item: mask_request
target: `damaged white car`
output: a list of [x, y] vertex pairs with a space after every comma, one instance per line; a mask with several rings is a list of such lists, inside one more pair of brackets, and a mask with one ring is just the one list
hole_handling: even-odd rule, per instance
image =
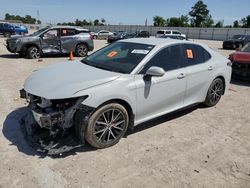
[[[208, 106], [216, 105], [229, 86], [231, 75], [231, 63], [224, 57], [216, 53], [206, 46], [187, 41], [150, 38], [148, 39], [127, 39], [112, 44], [94, 53], [81, 61], [67, 62], [52, 65], [34, 72], [28, 77], [21, 92], [21, 96], [29, 102], [29, 112], [25, 117], [23, 122], [28, 137], [39, 145], [41, 149], [51, 154], [56, 154], [83, 145], [85, 140], [95, 148], [105, 148], [116, 144], [128, 129], [149, 120], [194, 104], [203, 103]], [[70, 141], [60, 141], [72, 132], [76, 133], [71, 137], [80, 141], [78, 145], [72, 145]]]

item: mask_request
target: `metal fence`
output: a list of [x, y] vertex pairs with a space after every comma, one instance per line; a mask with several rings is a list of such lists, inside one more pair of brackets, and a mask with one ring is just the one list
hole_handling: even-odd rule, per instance
[[[184, 34], [189, 38], [194, 39], [199, 39], [216, 40], [220, 40], [222, 41], [230, 38], [234, 35], [239, 35], [241, 34], [250, 35], [250, 28], [199, 28], [171, 27], [157, 27], [151, 26], [131, 25], [108, 25], [104, 26], [86, 26], [82, 27], [85, 28], [95, 32], [102, 30], [117, 31], [125, 31], [129, 33], [132, 33], [141, 30], [145, 30], [149, 32], [152, 36], [156, 35], [156, 31], [166, 29], [178, 30]], [[37, 29], [42, 27], [49, 26], [47, 25], [25, 25], [31, 29]]]

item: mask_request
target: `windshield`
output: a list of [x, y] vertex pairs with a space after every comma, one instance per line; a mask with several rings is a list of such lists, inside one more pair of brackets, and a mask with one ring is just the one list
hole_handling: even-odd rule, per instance
[[245, 52], [250, 52], [250, 43], [249, 43], [245, 45], [240, 51]]
[[48, 27], [44, 27], [46, 28], [43, 28], [31, 34], [31, 36], [35, 36], [40, 34], [44, 31], [48, 29]]
[[236, 35], [231, 38], [233, 39], [243, 39], [244, 37], [244, 35]]
[[153, 48], [155, 46], [151, 45], [141, 44], [135, 43], [121, 42], [117, 42], [105, 47], [86, 58], [82, 60], [83, 63], [102, 69], [115, 72], [119, 72], [129, 74]]

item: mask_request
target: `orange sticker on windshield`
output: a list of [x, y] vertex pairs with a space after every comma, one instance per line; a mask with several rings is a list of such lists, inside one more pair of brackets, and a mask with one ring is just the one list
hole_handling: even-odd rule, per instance
[[111, 58], [117, 55], [119, 53], [115, 51], [111, 51], [111, 52], [107, 54], [107, 57]]
[[189, 59], [193, 59], [193, 53], [191, 49], [187, 49], [186, 52], [187, 52], [187, 56]]

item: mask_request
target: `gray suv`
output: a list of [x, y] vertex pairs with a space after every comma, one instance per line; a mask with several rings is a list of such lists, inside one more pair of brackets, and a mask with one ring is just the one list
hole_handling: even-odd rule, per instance
[[18, 53], [22, 57], [26, 57], [31, 59], [40, 58], [44, 54], [63, 54], [70, 53], [70, 51], [74, 52], [76, 56], [82, 57], [86, 56], [88, 52], [94, 49], [93, 39], [88, 30], [80, 28], [74, 27], [65, 27], [59, 26], [57, 27], [48, 27], [37, 31], [30, 35], [24, 36], [14, 36], [8, 39], [7, 38], [6, 46], [8, 50], [12, 53]]

